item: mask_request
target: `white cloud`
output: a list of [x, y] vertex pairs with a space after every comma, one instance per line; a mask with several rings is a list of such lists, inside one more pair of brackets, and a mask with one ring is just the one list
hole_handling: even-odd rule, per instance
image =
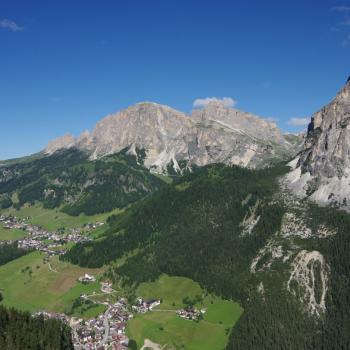
[[334, 7], [333, 10], [337, 12], [343, 17], [342, 21], [338, 23], [339, 26], [343, 26], [348, 27], [350, 26], [350, 6], [337, 6], [339, 7]]
[[299, 126], [305, 126], [309, 124], [309, 119], [307, 118], [292, 118], [288, 120], [287, 124], [289, 125], [298, 127]]
[[23, 28], [17, 25], [16, 22], [13, 21], [8, 19], [0, 19], [0, 28], [7, 29], [8, 29], [14, 32], [22, 31], [23, 29]]
[[333, 10], [338, 12], [345, 13], [350, 13], [350, 6], [335, 6], [337, 7], [333, 7]]
[[345, 38], [342, 42], [342, 46], [345, 48], [350, 46], [350, 35], [348, 31], [349, 31], [350, 23], [350, 6], [337, 6], [332, 8], [332, 11], [337, 12], [339, 17], [341, 17], [341, 19], [336, 25], [332, 27], [332, 31], [337, 31], [342, 33], [345, 34]]
[[217, 103], [221, 104], [225, 107], [232, 107], [238, 102], [230, 97], [217, 98], [215, 97], [207, 97], [205, 98], [199, 98], [194, 100], [193, 105], [196, 108], [201, 108], [206, 106], [211, 103]]

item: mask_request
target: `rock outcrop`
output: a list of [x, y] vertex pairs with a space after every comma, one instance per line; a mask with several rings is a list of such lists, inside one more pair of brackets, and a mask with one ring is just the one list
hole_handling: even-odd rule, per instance
[[67, 149], [72, 147], [76, 144], [76, 140], [73, 135], [72, 135], [68, 133], [63, 136], [50, 141], [45, 149], [45, 153], [50, 154], [54, 153], [55, 152], [60, 149]]
[[310, 122], [305, 140], [303, 149], [298, 157], [290, 164], [294, 170], [286, 177], [288, 187], [292, 189], [296, 194], [302, 197], [309, 197], [320, 204], [330, 204], [350, 211], [350, 110], [350, 79], [331, 102], [313, 115]]
[[179, 172], [194, 165], [200, 166], [219, 162], [227, 164], [233, 164], [255, 168], [263, 166], [276, 159], [285, 159], [291, 156], [296, 146], [284, 137], [276, 124], [251, 114], [227, 107], [217, 102], [209, 103], [204, 109], [195, 109], [190, 116], [166, 106], [148, 102], [137, 104], [119, 112], [108, 116], [98, 122], [91, 133], [85, 132], [76, 139], [68, 136], [52, 141], [45, 150], [48, 155], [61, 148], [68, 148], [73, 147], [90, 152], [90, 158], [94, 159], [117, 152], [128, 147], [130, 153], [138, 149], [144, 149], [146, 153], [144, 161], [145, 166], [156, 172], [167, 172], [170, 166], [173, 171]]

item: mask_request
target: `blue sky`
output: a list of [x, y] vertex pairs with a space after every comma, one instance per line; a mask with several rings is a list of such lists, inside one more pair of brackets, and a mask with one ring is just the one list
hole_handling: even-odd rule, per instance
[[[315, 0], [255, 1], [130, 0], [126, 1], [116, 0], [55, 0], [36, 1], [0, 0], [0, 159], [15, 157], [39, 151], [51, 139], [68, 132], [76, 135], [85, 129], [91, 129], [96, 122], [107, 114], [144, 100], [166, 104], [183, 111], [190, 112], [196, 99], [210, 97], [229, 97], [237, 101], [236, 107], [265, 117], [277, 119], [280, 127], [285, 131], [297, 131], [305, 127], [290, 125], [292, 118], [308, 118], [315, 111], [330, 100], [341, 87], [350, 73], [350, 1]], [[295, 119], [293, 124], [301, 123], [299, 119]]]

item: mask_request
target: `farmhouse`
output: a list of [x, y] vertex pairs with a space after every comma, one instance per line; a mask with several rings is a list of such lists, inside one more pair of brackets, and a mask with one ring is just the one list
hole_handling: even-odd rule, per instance
[[88, 283], [96, 281], [96, 278], [93, 276], [86, 273], [84, 274], [86, 275], [79, 277], [78, 281], [79, 280], [80, 282], [87, 283]]

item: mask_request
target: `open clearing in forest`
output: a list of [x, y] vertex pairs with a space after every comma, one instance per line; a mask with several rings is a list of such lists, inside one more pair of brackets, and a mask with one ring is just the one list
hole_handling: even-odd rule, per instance
[[[181, 277], [170, 277], [166, 275], [162, 275], [157, 281], [148, 283], [142, 283], [137, 290], [136, 295], [148, 299], [162, 299], [162, 303], [156, 310], [143, 314], [137, 314], [135, 318], [128, 322], [127, 333], [130, 338], [136, 340], [139, 350], [143, 345], [145, 340], [148, 339], [166, 348], [197, 350], [221, 350], [225, 348], [232, 328], [242, 314], [243, 310], [238, 303], [231, 301], [226, 301], [218, 297], [208, 294], [200, 288], [199, 284], [187, 278]], [[206, 309], [203, 320], [198, 322], [183, 319], [176, 315], [175, 310], [184, 307], [183, 300], [186, 297], [193, 299], [197, 296], [202, 296], [203, 299], [194, 306], [198, 309]]]

